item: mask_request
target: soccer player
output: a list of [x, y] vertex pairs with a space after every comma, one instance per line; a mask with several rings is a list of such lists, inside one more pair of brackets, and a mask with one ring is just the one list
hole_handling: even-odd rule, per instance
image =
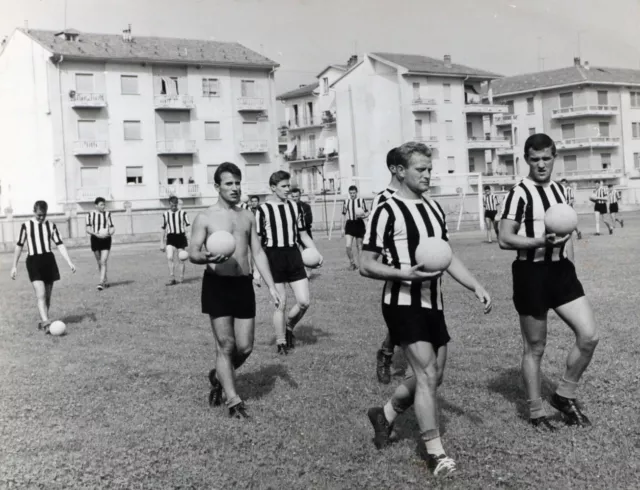
[[485, 186], [484, 189], [483, 203], [484, 209], [484, 215], [487, 233], [488, 242], [492, 244], [492, 228], [494, 229], [497, 240], [499, 235], [498, 222], [495, 220], [499, 205], [499, 199], [491, 190], [490, 186]]
[[612, 187], [614, 186], [610, 184], [608, 185], [609, 207], [609, 212], [612, 221], [612, 225], [615, 229], [616, 222], [620, 223], [620, 227], [624, 227], [624, 220], [620, 219], [617, 219], [617, 213], [619, 213], [619, 207], [618, 203], [621, 199], [621, 194], [619, 190]]
[[[564, 194], [567, 205], [568, 203], [572, 207], [574, 207], [575, 199], [575, 195], [574, 190], [568, 182], [566, 178], [561, 180], [562, 185], [564, 190]], [[579, 240], [582, 238], [582, 234], [578, 228], [576, 228], [577, 237]]]
[[365, 231], [365, 220], [369, 214], [364, 200], [358, 197], [358, 190], [355, 185], [351, 185], [348, 190], [349, 198], [344, 202], [342, 212], [343, 217], [346, 217], [346, 223], [344, 227], [344, 233], [346, 236], [346, 251], [350, 264], [351, 271], [359, 268], [354, 260], [353, 251], [353, 244], [356, 243], [356, 253], [359, 263], [362, 247], [362, 243]]
[[[278, 294], [282, 298], [283, 306], [275, 311], [273, 319], [276, 337], [277, 353], [281, 355], [287, 355], [289, 350], [295, 348], [293, 330], [305, 314], [310, 304], [308, 280], [298, 243], [298, 238], [306, 248], [315, 248], [314, 242], [307, 233], [302, 208], [288, 198], [290, 191], [290, 173], [283, 171], [277, 171], [270, 176], [269, 184], [276, 200], [260, 204], [257, 214], [257, 232], [262, 238], [269, 264]], [[286, 286], [287, 282], [293, 291], [296, 302], [285, 317], [286, 301]]]
[[[306, 227], [305, 230], [309, 236], [312, 240], [313, 238], [311, 227], [312, 229], [313, 216], [312, 209], [309, 203], [301, 201], [301, 192], [299, 188], [292, 188], [290, 191], [291, 200], [300, 205], [303, 213], [304, 222]], [[306, 268], [307, 278], [311, 276], [312, 268]], [[298, 238], [298, 244], [303, 248], [305, 247]]]
[[600, 236], [600, 216], [607, 227], [610, 235], [613, 234], [613, 226], [609, 224], [606, 218], [607, 212], [607, 204], [609, 199], [607, 189], [604, 185], [603, 181], [599, 181], [598, 187], [589, 198], [591, 201], [595, 203], [594, 210], [596, 226], [596, 235]]
[[[186, 234], [187, 229], [190, 225], [185, 210], [178, 210], [179, 199], [175, 196], [171, 196], [169, 200], [170, 206], [170, 210], [163, 213], [163, 222], [162, 226], [163, 232], [161, 240], [161, 250], [166, 253], [168, 263], [170, 278], [169, 286], [177, 284], [174, 273], [175, 267], [175, 254], [188, 248], [188, 242]], [[185, 262], [179, 260], [180, 268], [180, 278], [178, 282], [182, 283], [184, 279], [185, 266]]]
[[[428, 189], [432, 170], [431, 150], [423, 144], [411, 142], [402, 145], [396, 149], [396, 173], [402, 188], [375, 209], [366, 231], [360, 272], [363, 276], [385, 281], [382, 302], [382, 312], [393, 342], [402, 348], [412, 370], [385, 406], [369, 408], [368, 415], [374, 428], [376, 448], [388, 446], [390, 432], [396, 417], [413, 405], [423, 441], [426, 447], [426, 460], [429, 468], [435, 476], [443, 476], [456, 470], [455, 461], [445, 454], [440, 437], [437, 419], [437, 386], [441, 382], [447, 354], [447, 344], [450, 339], [444, 317], [441, 289], [441, 273], [426, 273], [416, 261], [415, 253], [421, 239], [434, 236], [448, 241], [445, 213], [437, 202], [422, 197]], [[491, 310], [491, 298], [455, 254], [447, 272], [459, 283], [473, 292], [483, 304], [485, 313]], [[382, 254], [387, 258], [386, 263], [377, 262]]]
[[94, 202], [96, 209], [88, 214], [86, 220], [86, 230], [90, 237], [90, 241], [91, 249], [96, 259], [100, 274], [100, 281], [97, 288], [100, 291], [108, 287], [107, 276], [107, 264], [112, 243], [112, 236], [115, 232], [115, 229], [110, 212], [106, 211], [106, 202], [104, 198], [98, 197]]
[[562, 186], [551, 180], [557, 150], [552, 139], [547, 134], [534, 134], [526, 140], [524, 150], [525, 160], [529, 166], [529, 175], [509, 191], [503, 205], [499, 242], [502, 249], [517, 250], [517, 257], [512, 266], [513, 284], [513, 301], [519, 316], [524, 347], [522, 362], [522, 368], [529, 408], [529, 422], [540, 429], [553, 431], [556, 427], [547, 419], [541, 392], [541, 362], [547, 339], [547, 317], [549, 309], [553, 309], [575, 334], [576, 340], [567, 357], [565, 372], [550, 402], [552, 406], [564, 414], [568, 423], [583, 426], [590, 425], [590, 421], [583, 413], [576, 402], [576, 392], [580, 379], [590, 362], [598, 341], [598, 337], [593, 313], [577, 275], [573, 260], [574, 254], [571, 234], [561, 237], [546, 231], [544, 223], [545, 212], [552, 205], [565, 202]]
[[38, 324], [38, 329], [49, 333], [50, 320], [49, 313], [54, 282], [59, 280], [60, 276], [55, 257], [50, 246], [52, 240], [74, 274], [76, 270], [61, 239], [56, 225], [47, 220], [48, 204], [44, 201], [36, 201], [33, 209], [34, 217], [27, 222], [22, 224], [14, 253], [13, 264], [10, 274], [12, 279], [16, 279], [18, 261], [26, 243], [28, 253], [26, 264], [29, 279], [32, 284], [37, 300], [37, 305], [41, 320]]
[[259, 196], [250, 196], [249, 205], [249, 210], [255, 215], [257, 211], [260, 201]]
[[[216, 368], [210, 372], [209, 377], [212, 387], [208, 402], [213, 406], [221, 405], [223, 389], [230, 417], [241, 418], [248, 417], [243, 401], [236, 392], [235, 381], [235, 372], [247, 359], [253, 350], [255, 323], [256, 303], [250, 272], [250, 248], [254, 262], [261, 273], [277, 308], [282, 308], [283, 301], [276, 290], [265, 254], [256, 231], [254, 214], [237, 206], [241, 193], [241, 170], [235, 165], [226, 161], [218, 167], [214, 175], [214, 184], [219, 196], [217, 203], [197, 215], [193, 225], [189, 254], [192, 264], [206, 264], [202, 285], [202, 312], [209, 315], [217, 351]], [[221, 230], [231, 233], [235, 237], [236, 247], [231, 256], [213, 255], [202, 248], [210, 234]]]

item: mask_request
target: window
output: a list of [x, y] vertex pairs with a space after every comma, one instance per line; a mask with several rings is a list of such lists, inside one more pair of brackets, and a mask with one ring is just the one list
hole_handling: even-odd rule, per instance
[[602, 169], [606, 169], [610, 167], [611, 165], [611, 154], [609, 153], [602, 153], [600, 154], [601, 160]]
[[203, 96], [208, 97], [216, 97], [220, 96], [219, 80], [215, 78], [203, 78], [202, 81], [203, 92]]
[[467, 138], [471, 140], [472, 138], [473, 140], [473, 126], [472, 122], [468, 121], [467, 121], [466, 125], [467, 133]]
[[533, 97], [529, 97], [526, 99], [527, 105], [527, 113], [531, 114], [535, 112], [534, 102], [534, 98]]
[[217, 140], [221, 139], [220, 128], [220, 122], [205, 122], [205, 140]]
[[444, 97], [444, 101], [447, 102], [451, 102], [451, 84], [443, 84]]
[[561, 126], [562, 132], [562, 139], [574, 139], [575, 137], [575, 125], [573, 124], [564, 124]]
[[598, 105], [602, 106], [603, 105], [608, 105], [608, 91], [598, 91], [597, 94]]
[[252, 80], [242, 80], [241, 83], [241, 96], [244, 97], [255, 97], [255, 82]]
[[639, 139], [640, 137], [640, 122], [632, 122], [632, 137], [635, 139]]
[[179, 165], [171, 165], [167, 167], [167, 185], [180, 184], [184, 184], [183, 166]]
[[138, 82], [138, 75], [121, 75], [121, 93], [124, 95], [139, 95]]
[[634, 91], [630, 92], [630, 103], [631, 107], [635, 107], [636, 108], [640, 107], [640, 92], [632, 92]]
[[420, 141], [422, 138], [422, 120], [415, 120], [415, 127], [414, 125], [415, 131], [415, 136], [416, 140]]
[[447, 140], [453, 140], [453, 121], [451, 120], [447, 120], [446, 123], [446, 136]]
[[514, 114], [514, 101], [512, 100], [509, 101], [508, 100], [506, 104], [508, 108], [508, 114]]
[[518, 145], [518, 128], [516, 127], [514, 127], [513, 132], [513, 145]]
[[469, 157], [469, 172], [472, 173], [476, 172], [475, 167], [475, 161], [474, 157]]
[[309, 135], [308, 139], [309, 149], [309, 157], [314, 158], [317, 156], [316, 153], [316, 136], [314, 135]]
[[573, 94], [572, 92], [568, 92], [566, 93], [562, 93], [559, 95], [560, 99], [560, 107], [562, 108], [566, 108], [573, 107]]
[[81, 188], [89, 188], [96, 187], [100, 185], [99, 174], [99, 167], [81, 167], [80, 171], [81, 183]]
[[323, 94], [325, 94], [325, 95], [329, 93], [329, 79], [326, 77], [325, 76], [322, 80], [323, 88]]
[[84, 141], [95, 141], [95, 120], [78, 120], [78, 139]]
[[254, 140], [258, 139], [258, 126], [256, 122], [243, 122], [243, 136], [245, 140]]
[[94, 90], [94, 81], [93, 74], [76, 74], [76, 93], [92, 93]]
[[179, 95], [178, 86], [178, 77], [161, 77], [161, 95]]
[[135, 166], [129, 167], [129, 165], [126, 169], [126, 181], [127, 185], [141, 185], [143, 182], [143, 166]]
[[451, 156], [447, 157], [447, 164], [448, 172], [451, 173], [455, 172], [456, 165], [455, 164], [455, 157]]
[[599, 122], [599, 136], [602, 137], [610, 137], [609, 124], [608, 122]]
[[634, 164], [634, 169], [636, 170], [640, 170], [640, 153], [635, 153], [633, 154]]
[[529, 135], [533, 135], [536, 134], [536, 128], [534, 127], [530, 127], [532, 128], [528, 128], [528, 131]]
[[207, 184], [211, 185], [215, 184], [214, 176], [216, 171], [218, 167], [218, 165], [207, 165]]
[[563, 157], [564, 167], [564, 172], [575, 172], [577, 169], [577, 156], [575, 155], [567, 155]]
[[416, 101], [420, 100], [421, 98], [420, 94], [421, 92], [420, 82], [413, 82], [412, 86], [413, 88], [413, 100]]
[[124, 121], [124, 140], [142, 140], [141, 133], [141, 121]]

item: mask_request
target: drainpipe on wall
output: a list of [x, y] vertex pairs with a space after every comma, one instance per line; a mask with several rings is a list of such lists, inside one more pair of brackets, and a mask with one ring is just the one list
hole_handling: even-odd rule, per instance
[[64, 202], [66, 206], [69, 202], [68, 184], [67, 165], [67, 156], [65, 126], [64, 122], [63, 99], [62, 89], [61, 72], [61, 65], [64, 59], [64, 55], [61, 55], [59, 60], [55, 64], [58, 70], [58, 74], [60, 109], [61, 134], [62, 136], [62, 160], [64, 176], [64, 193], [65, 197]]

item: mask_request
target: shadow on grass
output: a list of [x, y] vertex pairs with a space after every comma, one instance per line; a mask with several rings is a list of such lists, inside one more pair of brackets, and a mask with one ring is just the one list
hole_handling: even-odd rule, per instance
[[[517, 367], [504, 370], [496, 377], [491, 380], [488, 384], [489, 391], [502, 395], [507, 401], [515, 405], [518, 416], [524, 420], [528, 420], [528, 411], [527, 396], [524, 390], [521, 369]], [[542, 375], [542, 393], [543, 399], [548, 399], [555, 390], [557, 388], [546, 376]]]
[[86, 313], [75, 315], [69, 315], [61, 319], [65, 324], [75, 324], [80, 323], [87, 318], [93, 322], [97, 322], [95, 313], [91, 312], [90, 313]]
[[194, 277], [190, 277], [183, 280], [183, 284], [188, 284], [198, 282], [202, 280], [202, 277], [200, 276], [196, 276]]
[[[313, 345], [317, 343], [320, 338], [328, 338], [333, 335], [321, 329], [310, 326], [298, 326], [294, 328], [295, 343], [296, 347], [306, 345]], [[260, 345], [267, 345], [274, 346], [276, 343], [276, 337], [272, 337], [267, 341], [259, 342]]]
[[259, 399], [269, 394], [274, 389], [276, 381], [279, 378], [288, 383], [290, 387], [297, 389], [298, 384], [289, 374], [285, 365], [275, 363], [266, 366], [258, 371], [239, 375], [237, 381], [238, 390], [244, 394], [243, 398], [250, 399]]
[[136, 281], [130, 280], [123, 280], [114, 282], [108, 284], [109, 287], [113, 287], [124, 286], [129, 285], [134, 283]]

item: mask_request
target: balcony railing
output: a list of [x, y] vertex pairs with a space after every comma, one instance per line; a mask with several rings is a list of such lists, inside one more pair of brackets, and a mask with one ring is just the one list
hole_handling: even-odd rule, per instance
[[484, 138], [477, 138], [473, 137], [469, 138], [467, 143], [468, 149], [490, 149], [499, 148], [506, 149], [510, 147], [511, 145], [510, 141], [507, 138], [494, 136], [488, 139]]
[[601, 137], [583, 138], [572, 138], [556, 141], [557, 150], [587, 149], [592, 148], [618, 147], [620, 143], [620, 137], [611, 137], [599, 136]]
[[482, 172], [482, 184], [498, 184], [515, 183], [519, 177], [511, 173], [502, 173]]
[[325, 111], [323, 114], [322, 118], [322, 122], [323, 126], [328, 127], [329, 127], [336, 124], [336, 115], [330, 111]]
[[498, 114], [494, 116], [493, 120], [495, 125], [510, 125], [514, 123], [517, 119], [518, 116], [515, 114]]
[[196, 145], [195, 141], [191, 140], [167, 140], [163, 141], [157, 141], [156, 146], [157, 150], [157, 154], [161, 155], [168, 154], [192, 154], [196, 152]]
[[72, 107], [79, 108], [101, 108], [107, 106], [105, 94], [101, 93], [74, 93], [76, 95], [70, 96], [70, 100]]
[[237, 110], [241, 112], [261, 111], [265, 111], [267, 108], [264, 98], [248, 97], [239, 97], [237, 100]]
[[497, 148], [495, 153], [499, 156], [508, 156], [513, 155], [515, 150], [513, 146], [510, 146], [506, 148]]
[[334, 150], [330, 152], [325, 152], [324, 148], [320, 148], [316, 150], [312, 149], [306, 149], [304, 148], [301, 150], [296, 149], [291, 155], [285, 155], [285, 160], [290, 163], [296, 163], [312, 161], [317, 161], [328, 160], [338, 158], [339, 154], [338, 150]]
[[177, 184], [165, 185], [161, 184], [159, 187], [159, 195], [161, 199], [169, 198], [170, 197], [175, 196], [179, 198], [192, 197], [196, 197], [200, 196], [200, 189], [199, 184], [192, 183], [190, 184]]
[[[595, 168], [584, 169], [580, 169], [557, 172], [554, 173], [554, 178], [558, 179], [561, 178], [566, 178], [570, 180], [608, 179], [620, 177], [624, 174], [622, 168], [614, 168], [610, 167], [606, 168], [598, 168], [594, 166]], [[595, 166], [599, 162], [593, 162]]]
[[193, 97], [188, 95], [156, 95], [154, 99], [155, 108], [158, 110], [192, 110], [195, 106]]
[[436, 136], [415, 136], [414, 141], [418, 142], [423, 143], [428, 146], [434, 146], [438, 144], [438, 137]]
[[318, 127], [322, 126], [322, 121], [317, 115], [312, 117], [306, 117], [290, 120], [288, 123], [288, 127], [290, 131], [298, 130], [308, 128], [314, 127]]
[[608, 105], [587, 105], [583, 106], [577, 106], [554, 109], [552, 112], [552, 119], [565, 119], [577, 117], [592, 116], [612, 116], [618, 114], [618, 106]]
[[102, 197], [106, 199], [111, 199], [111, 191], [109, 187], [81, 187], [76, 190], [76, 201], [81, 203], [90, 202], [94, 202], [97, 197]]
[[412, 112], [431, 112], [436, 110], [437, 103], [435, 99], [427, 99], [417, 98], [412, 101]]
[[509, 111], [509, 107], [505, 104], [471, 103], [466, 103], [464, 108], [464, 112], [468, 114], [507, 114]]
[[109, 153], [109, 147], [106, 141], [80, 140], [74, 142], [73, 147], [73, 151], [74, 155], [105, 155]]
[[254, 153], [264, 153], [268, 152], [268, 140], [244, 140], [239, 142], [239, 151], [241, 154]]

